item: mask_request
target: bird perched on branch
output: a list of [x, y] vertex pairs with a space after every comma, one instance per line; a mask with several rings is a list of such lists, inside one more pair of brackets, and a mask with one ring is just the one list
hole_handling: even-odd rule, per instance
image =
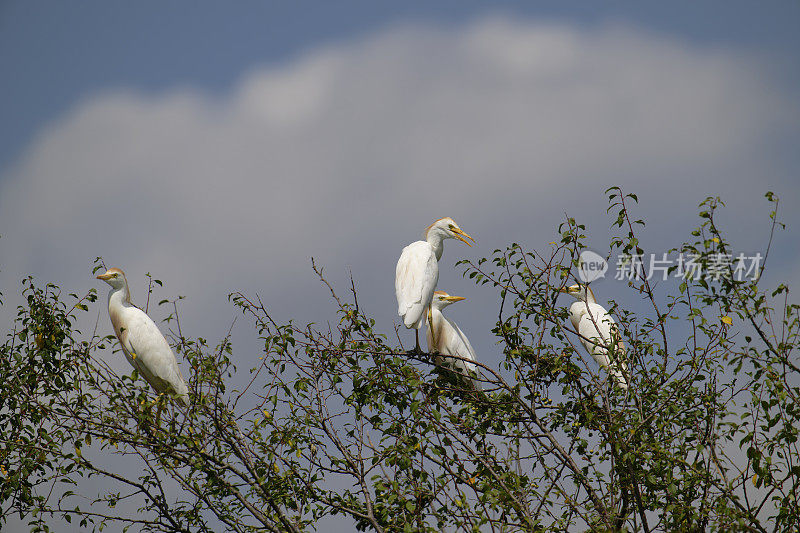
[[157, 393], [171, 395], [188, 407], [190, 403], [187, 386], [182, 376], [175, 357], [169, 344], [151, 318], [143, 311], [132, 304], [127, 280], [123, 271], [117, 268], [110, 268], [104, 273], [95, 277], [111, 285], [108, 300], [109, 314], [115, 334], [127, 360], [152, 387]]
[[625, 375], [627, 368], [624, 359], [626, 351], [617, 325], [613, 318], [604, 307], [598, 304], [592, 291], [587, 285], [579, 284], [565, 288], [560, 291], [575, 297], [578, 301], [572, 304], [569, 309], [571, 323], [580, 336], [581, 343], [589, 353], [601, 367], [613, 376], [618, 386], [624, 390], [628, 388], [628, 383]]
[[415, 328], [415, 351], [420, 352], [418, 331], [424, 323], [438, 279], [438, 260], [442, 257], [444, 239], [455, 238], [472, 247], [467, 238], [475, 242], [473, 238], [461, 230], [452, 218], [446, 217], [436, 221], [427, 228], [424, 234], [424, 240], [413, 242], [404, 248], [397, 264], [395, 286], [398, 305], [398, 313], [407, 329]]
[[475, 352], [466, 336], [457, 324], [444, 317], [441, 310], [455, 302], [465, 300], [465, 297], [451, 296], [443, 291], [435, 291], [430, 306], [427, 324], [427, 340], [429, 352], [435, 354], [435, 365], [450, 369], [465, 378], [463, 379], [476, 390], [483, 390], [477, 378], [476, 357]]

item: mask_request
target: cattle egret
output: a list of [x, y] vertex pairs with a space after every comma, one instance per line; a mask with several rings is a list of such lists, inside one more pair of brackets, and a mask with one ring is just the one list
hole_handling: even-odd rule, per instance
[[451, 296], [443, 291], [435, 291], [431, 302], [427, 324], [427, 340], [429, 352], [435, 354], [435, 364], [448, 368], [465, 377], [475, 390], [481, 390], [480, 382], [472, 376], [477, 374], [475, 361], [477, 361], [475, 353], [468, 339], [458, 325], [444, 317], [442, 310], [454, 302], [465, 300], [465, 297]]
[[469, 239], [475, 242], [473, 238], [462, 231], [452, 218], [446, 217], [436, 221], [427, 228], [424, 234], [424, 240], [413, 242], [404, 248], [397, 264], [395, 286], [398, 305], [398, 313], [407, 329], [415, 328], [415, 352], [420, 352], [418, 332], [425, 320], [438, 279], [438, 262], [443, 252], [443, 239], [455, 238], [470, 246]]
[[[620, 388], [627, 389], [628, 385], [624, 374], [627, 370], [624, 360], [625, 352], [625, 346], [621, 339], [617, 324], [605, 308], [598, 304], [592, 291], [588, 286], [579, 284], [568, 287], [559, 291], [574, 296], [578, 301], [570, 306], [569, 312], [572, 325], [580, 336], [581, 343], [601, 367], [612, 375]], [[611, 359], [608, 355], [611, 348]]]
[[108, 309], [113, 328], [127, 360], [159, 394], [167, 393], [176, 397], [186, 406], [190, 405], [187, 385], [183, 379], [175, 357], [167, 341], [151, 318], [143, 311], [131, 303], [129, 287], [124, 272], [117, 268], [110, 268], [103, 274], [95, 276], [112, 286], [108, 298]]

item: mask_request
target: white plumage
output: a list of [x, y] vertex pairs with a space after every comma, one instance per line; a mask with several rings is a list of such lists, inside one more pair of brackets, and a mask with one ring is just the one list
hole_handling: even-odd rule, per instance
[[426, 309], [429, 304], [438, 281], [438, 264], [437, 259], [430, 244], [425, 241], [417, 241], [405, 247], [397, 264], [396, 273], [396, 293], [398, 304], [398, 314], [402, 317], [405, 327], [418, 329], [422, 326], [426, 313]]
[[605, 308], [597, 303], [594, 294], [588, 286], [582, 285], [573, 285], [561, 291], [574, 296], [578, 301], [572, 304], [569, 310], [571, 323], [580, 336], [581, 343], [598, 364], [612, 376], [620, 388], [627, 389], [628, 385], [624, 372], [628, 370], [624, 360], [626, 351], [625, 346], [621, 339], [617, 324]]
[[424, 322], [438, 279], [438, 262], [443, 252], [443, 239], [456, 238], [470, 246], [468, 239], [475, 240], [462, 231], [452, 218], [446, 217], [436, 221], [426, 229], [423, 240], [412, 243], [404, 248], [397, 263], [395, 285], [398, 308], [398, 314], [402, 319], [406, 328], [415, 329], [417, 351], [419, 351], [418, 331]]
[[[458, 296], [451, 296], [443, 291], [435, 291], [431, 302], [427, 324], [427, 340], [429, 352], [437, 354], [435, 358], [436, 364], [452, 370], [465, 377], [475, 390], [481, 390], [480, 382], [472, 375], [477, 375], [477, 366], [473, 363], [477, 361], [475, 352], [468, 339], [458, 325], [445, 317], [441, 311], [452, 303], [466, 299]], [[466, 360], [448, 356], [457, 356]]]
[[112, 286], [108, 298], [109, 315], [116, 335], [127, 360], [158, 393], [167, 393], [175, 396], [186, 406], [190, 405], [187, 386], [182, 376], [175, 357], [167, 341], [151, 318], [143, 311], [131, 303], [129, 287], [124, 272], [117, 268], [112, 268], [97, 277]]

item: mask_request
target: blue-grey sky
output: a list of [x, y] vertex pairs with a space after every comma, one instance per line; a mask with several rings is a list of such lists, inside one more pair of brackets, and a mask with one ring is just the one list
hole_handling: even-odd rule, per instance
[[135, 87], [154, 92], [179, 85], [196, 86], [217, 94], [228, 90], [241, 74], [256, 65], [285, 63], [304, 50], [328, 43], [354, 39], [392, 25], [423, 22], [450, 28], [492, 12], [533, 20], [559, 20], [585, 28], [614, 21], [658, 30], [687, 42], [719, 47], [734, 46], [761, 52], [782, 64], [788, 78], [796, 81], [798, 70], [797, 53], [800, 46], [800, 4], [789, 0], [762, 5], [746, 1], [670, 2], [532, 2], [520, 1], [372, 2], [368, 0], [335, 2], [306, 1], [290, 2], [121, 2], [117, 1], [59, 2], [30, 2], [22, 0], [4, 0], [0, 5], [0, 97], [4, 103], [0, 139], [0, 165], [9, 164], [43, 125], [94, 93], [114, 87]]
[[[225, 296], [235, 290], [259, 294], [277, 318], [322, 322], [332, 318], [327, 291], [314, 279], [309, 259], [313, 254], [343, 291], [351, 270], [360, 293], [359, 302], [388, 334], [397, 323], [393, 281], [395, 263], [403, 246], [420, 238], [424, 228], [438, 217], [451, 216], [479, 242], [475, 249], [447, 241], [441, 266], [440, 289], [469, 299], [446, 310], [462, 326], [482, 360], [496, 365], [501, 357], [490, 331], [498, 315], [495, 293], [463, 279], [453, 265], [459, 258], [479, 258], [514, 241], [545, 252], [566, 212], [586, 223], [593, 249], [608, 254], [607, 186], [620, 185], [640, 196], [639, 215], [649, 221], [642, 239], [646, 251], [659, 254], [687, 239], [698, 203], [708, 195], [721, 195], [729, 206], [720, 219], [732, 233], [735, 250], [755, 254], [769, 228], [764, 191], [773, 190], [782, 198], [782, 216], [790, 228], [776, 236], [767, 281], [800, 282], [800, 154], [800, 2], [701, 2], [297, 2], [1, 2], [0, 6], [0, 287], [8, 305], [0, 313], [4, 323], [11, 317], [19, 280], [28, 273], [82, 295], [91, 287], [107, 290], [90, 275], [95, 255], [127, 271], [135, 303], [144, 303], [147, 271], [166, 282], [154, 300], [183, 294], [183, 332], [217, 341], [224, 335], [235, 313]], [[257, 364], [258, 346], [251, 329], [241, 320], [233, 340], [240, 369]], [[597, 298], [637, 307], [639, 296], [611, 278], [595, 283]], [[120, 353], [106, 355], [119, 371], [128, 371]], [[109, 328], [101, 303], [90, 318]]]

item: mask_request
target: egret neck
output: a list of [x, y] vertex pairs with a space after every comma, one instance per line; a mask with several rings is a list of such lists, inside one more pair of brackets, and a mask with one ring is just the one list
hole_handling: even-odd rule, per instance
[[120, 287], [112, 287], [108, 296], [108, 308], [111, 321], [117, 335], [121, 335], [122, 319], [122, 314], [124, 309], [133, 306], [130, 295], [129, 288], [126, 279], [123, 274], [123, 285]]
[[583, 285], [581, 294], [580, 299], [587, 303], [596, 304], [597, 302], [592, 290], [587, 285]]
[[438, 262], [441, 258], [443, 253], [443, 242], [445, 235], [437, 226], [430, 226], [426, 232], [425, 239], [432, 248]]

